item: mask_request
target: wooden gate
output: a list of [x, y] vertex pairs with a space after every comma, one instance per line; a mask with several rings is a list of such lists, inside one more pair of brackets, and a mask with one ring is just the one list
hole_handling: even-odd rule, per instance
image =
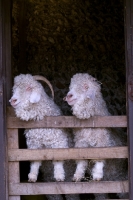
[[103, 181], [95, 182], [97, 181], [83, 182], [65, 182], [31, 183], [20, 183], [20, 179], [19, 164], [20, 161], [39, 160], [50, 160], [85, 159], [95, 159], [124, 158], [128, 158], [128, 147], [121, 147], [99, 148], [82, 148], [56, 149], [31, 150], [23, 149], [19, 149], [18, 142], [18, 128], [64, 128], [91, 127], [95, 128], [100, 127], [113, 127], [111, 128], [120, 127], [127, 127], [127, 120], [126, 116], [115, 116], [97, 117], [93, 117], [87, 120], [80, 120], [75, 117], [62, 116], [58, 117], [45, 117], [44, 120], [35, 123], [34, 121], [28, 122], [22, 121], [15, 117], [13, 111], [9, 106], [7, 114], [8, 144], [8, 150], [9, 172], [9, 195], [11, 200], [20, 200], [20, 195], [28, 195], [51, 194], [60, 194], [93, 193], [125, 193], [129, 192], [128, 181]]

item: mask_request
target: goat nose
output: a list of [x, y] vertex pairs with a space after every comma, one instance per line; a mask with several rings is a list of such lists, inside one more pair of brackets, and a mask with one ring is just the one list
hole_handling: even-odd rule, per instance
[[68, 95], [64, 97], [63, 100], [66, 101], [72, 97], [74, 95], [70, 94], [66, 94]]
[[68, 100], [70, 97], [71, 99], [73, 95], [72, 94], [68, 94], [67, 96]]
[[12, 104], [13, 104], [18, 100], [16, 99], [11, 99], [8, 101]]

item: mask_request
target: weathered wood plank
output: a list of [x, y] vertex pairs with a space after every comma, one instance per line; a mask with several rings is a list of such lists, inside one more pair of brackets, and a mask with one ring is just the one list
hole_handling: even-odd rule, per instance
[[13, 108], [11, 106], [7, 106], [6, 110], [7, 108], [7, 116], [9, 116], [12, 117], [10, 116], [15, 117], [15, 113]]
[[7, 129], [7, 133], [8, 139], [7, 137], [8, 143], [8, 149], [18, 149], [19, 145], [18, 144], [18, 129]]
[[45, 128], [43, 127], [50, 128], [67, 128], [90, 127], [94, 127], [92, 128], [99, 127], [127, 127], [127, 117], [125, 116], [99, 116], [91, 117], [90, 119], [86, 119], [82, 120], [83, 119], [77, 119], [77, 118], [73, 116], [68, 116], [46, 117], [45, 116], [43, 120], [35, 122], [36, 121], [28, 121], [28, 122], [21, 120], [16, 117], [9, 117], [8, 115], [7, 120], [7, 127], [10, 128]]
[[26, 33], [27, 29], [25, 28], [27, 28], [26, 24], [27, 26], [26, 13], [26, 9], [27, 3], [26, 5], [27, 0], [20, 0], [22, 1], [18, 1], [19, 9], [18, 25], [19, 33], [19, 62], [18, 69], [19, 73], [27, 74], [25, 73], [27, 73], [27, 69], [26, 54], [26, 37], [27, 37]]
[[73, 148], [63, 149], [42, 149], [36, 150], [18, 149], [19, 150], [12, 149], [12, 150], [10, 149], [8, 153], [8, 157], [9, 161], [18, 161], [37, 160], [55, 160], [80, 159], [99, 159], [118, 158], [128, 158], [128, 148], [126, 147], [112, 147], [108, 148], [85, 148], [83, 149], [79, 148], [71, 149]]
[[[18, 151], [18, 129], [9, 129], [7, 130], [8, 138], [8, 151], [12, 150], [11, 149], [16, 151], [17, 149]], [[9, 162], [9, 182], [12, 183], [18, 183], [20, 182], [19, 173], [19, 162]]]
[[[19, 162], [9, 162], [8, 166], [9, 176], [8, 175], [9, 179], [9, 183], [12, 184], [19, 183], [20, 181], [20, 177]], [[9, 129], [7, 130], [8, 140], [8, 149], [10, 152], [10, 149], [14, 149], [14, 150], [18, 149], [19, 145], [18, 144], [18, 129]], [[15, 197], [17, 196], [9, 196], [9, 200], [20, 200], [20, 196]]]
[[7, 153], [6, 142], [7, 144], [6, 135], [6, 112], [7, 100], [9, 96], [10, 90], [11, 78], [11, 74], [9, 74], [11, 71], [11, 28], [10, 30], [11, 24], [11, 5], [12, 1], [8, 0], [1, 0], [0, 3], [0, 199], [3, 200], [7, 200], [8, 198], [8, 170]]
[[19, 163], [17, 162], [9, 162], [9, 183], [15, 184], [13, 183], [19, 183], [20, 181], [19, 175], [20, 176], [19, 172], [20, 174], [19, 169]]
[[9, 200], [20, 200], [21, 197], [19, 196], [9, 196]]
[[129, 188], [128, 187], [128, 181], [118, 181], [112, 182], [108, 181], [106, 182], [100, 181], [98, 182], [92, 181], [90, 182], [63, 182], [39, 183], [28, 183], [10, 184], [9, 187], [9, 194], [12, 195], [25, 195], [52, 194], [63, 194], [90, 193], [121, 193], [128, 192]]
[[133, 198], [133, 147], [132, 143], [133, 139], [133, 100], [132, 96], [133, 82], [133, 44], [133, 6], [133, 1], [131, 0], [126, 0], [124, 1], [125, 5], [125, 18], [124, 22], [125, 30], [125, 54], [126, 68], [126, 72], [127, 94], [127, 107], [128, 125], [128, 133], [129, 139], [128, 137], [129, 153], [129, 161], [128, 159], [129, 165], [129, 199], [132, 200]]

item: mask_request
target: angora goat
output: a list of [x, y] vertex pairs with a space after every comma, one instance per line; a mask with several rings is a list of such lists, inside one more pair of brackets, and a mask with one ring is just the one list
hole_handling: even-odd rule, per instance
[[[106, 116], [110, 115], [107, 109], [106, 104], [102, 96], [101, 91], [101, 87], [98, 81], [90, 75], [86, 73], [78, 73], [71, 78], [71, 82], [69, 87], [69, 91], [64, 99], [72, 108], [73, 115], [74, 115], [78, 118], [83, 119], [87, 119], [93, 116]], [[90, 147], [102, 147], [121, 146], [122, 144], [121, 140], [117, 134], [115, 134], [106, 128], [73, 128], [75, 147], [85, 148]], [[124, 179], [125, 173], [122, 168], [121, 162], [123, 163], [122, 159], [116, 160], [112, 159], [106, 162], [103, 160], [95, 160], [89, 164], [90, 168], [92, 165], [91, 171], [91, 175], [93, 180], [100, 180], [104, 178], [104, 180], [119, 180]], [[85, 172], [87, 168], [88, 164], [88, 160], [77, 160], [77, 165], [76, 170], [73, 177], [73, 181], [79, 181], [84, 178]], [[104, 172], [105, 169], [105, 174]]]
[[[41, 120], [46, 116], [58, 116], [62, 114], [60, 110], [56, 104], [54, 103], [53, 99], [48, 96], [44, 90], [42, 86], [37, 80], [42, 80], [46, 82], [52, 90], [52, 87], [48, 80], [41, 76], [33, 76], [29, 74], [23, 75], [25, 74], [21, 74], [21, 75], [15, 77], [14, 82], [13, 91], [13, 95], [9, 101], [14, 108], [17, 117], [23, 120], [32, 120], [36, 121]], [[39, 128], [35, 129], [26, 129], [24, 133], [25, 135], [28, 149], [32, 149], [53, 148], [68, 148], [68, 140], [67, 133], [64, 129], [52, 128]], [[53, 161], [54, 169], [54, 177], [56, 181], [64, 181], [65, 178], [64, 163], [63, 161]], [[30, 173], [28, 174], [29, 182], [36, 182], [39, 170], [39, 168], [41, 165], [41, 161], [32, 161], [30, 167]], [[49, 195], [49, 199], [62, 199], [61, 196], [57, 195]], [[49, 169], [44, 168], [41, 169], [43, 170], [48, 170], [48, 175], [49, 173]], [[79, 199], [74, 197], [73, 197], [73, 199]], [[46, 171], [46, 176], [48, 176], [47, 173]], [[48, 178], [46, 178], [47, 180], [48, 182]], [[53, 94], [53, 89], [52, 92]]]

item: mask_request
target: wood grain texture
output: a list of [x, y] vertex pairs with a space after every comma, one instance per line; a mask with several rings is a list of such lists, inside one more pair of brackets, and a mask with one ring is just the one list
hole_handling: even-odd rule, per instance
[[8, 196], [8, 170], [7, 151], [6, 124], [6, 107], [8, 103], [8, 99], [10, 95], [11, 83], [11, 5], [12, 1], [8, 0], [1, 0], [0, 3], [0, 199], [3, 200], [7, 200]]
[[12, 195], [26, 195], [45, 194], [63, 194], [90, 193], [121, 193], [128, 192], [128, 183], [129, 182], [125, 181], [105, 182], [101, 181], [97, 182], [94, 181], [90, 182], [60, 182], [42, 183], [28, 183], [10, 184], [9, 187], [9, 194]]
[[[8, 173], [9, 184], [15, 184], [20, 182], [20, 177], [19, 162], [9, 162], [8, 166], [8, 170], [9, 174]], [[12, 149], [17, 150], [19, 146], [18, 145], [18, 129], [9, 129], [7, 130], [8, 140], [8, 150], [10, 151]], [[20, 200], [20, 196], [9, 196], [9, 200]]]
[[21, 197], [19, 196], [9, 196], [9, 200], [20, 200]]
[[27, 4], [25, 3], [28, 1], [24, 0], [23, 1], [19, 1], [18, 3], [19, 7], [18, 25], [19, 37], [19, 62], [18, 69], [19, 73], [25, 74], [27, 73], [27, 69], [26, 54], [26, 46], [27, 32], [26, 34], [27, 29], [26, 12], [26, 8]]
[[92, 117], [89, 119], [84, 119], [84, 120], [76, 118], [77, 117], [71, 116], [66, 116], [48, 117], [44, 117], [44, 119], [40, 121], [25, 121], [21, 120], [16, 117], [10, 117], [8, 114], [7, 121], [7, 127], [10, 128], [78, 128], [94, 127], [92, 128], [103, 127], [113, 127], [111, 128], [120, 127], [127, 127], [127, 120], [126, 116], [98, 116]]
[[118, 158], [128, 158], [128, 148], [126, 147], [112, 147], [108, 148], [79, 148], [71, 149], [73, 148], [63, 149], [49, 149], [35, 150], [19, 149], [15, 149], [9, 150], [8, 155], [9, 162], [10, 161], [19, 161], [38, 160], [58, 160], [77, 159], [99, 159]]
[[8, 139], [7, 138], [8, 142], [8, 149], [18, 149], [19, 148], [18, 143], [18, 129], [7, 129], [7, 133]]
[[[10, 153], [11, 148], [13, 150], [18, 150], [18, 129], [9, 129], [7, 130], [8, 138], [8, 150]], [[19, 173], [19, 162], [9, 162], [9, 182], [12, 183], [16, 183], [20, 182]]]
[[124, 1], [125, 5], [124, 4], [125, 12], [125, 18], [124, 22], [125, 30], [125, 55], [126, 67], [126, 71], [127, 95], [127, 107], [128, 125], [128, 135], [129, 157], [128, 163], [129, 165], [129, 199], [132, 200], [133, 198], [133, 147], [132, 143], [133, 139], [133, 100], [133, 1], [131, 0], [126, 0]]

